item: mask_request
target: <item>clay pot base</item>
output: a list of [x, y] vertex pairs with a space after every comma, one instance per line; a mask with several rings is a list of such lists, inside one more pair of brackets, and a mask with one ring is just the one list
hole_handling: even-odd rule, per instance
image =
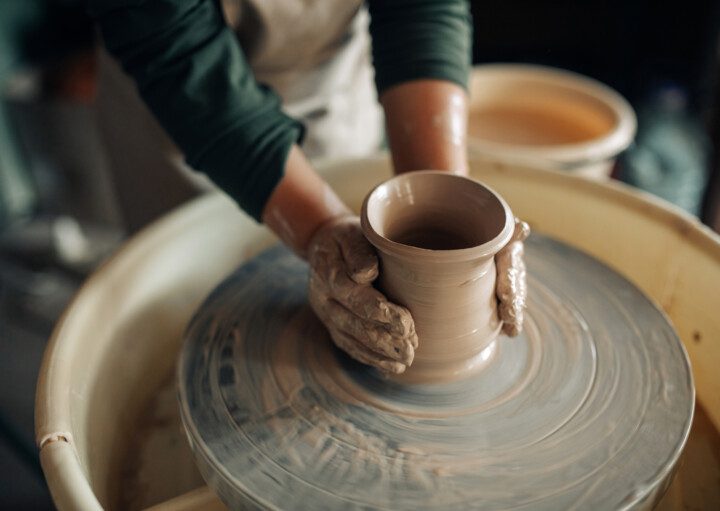
[[558, 242], [534, 234], [525, 244], [530, 287], [526, 332], [517, 338], [499, 337], [492, 358], [482, 370], [462, 380], [432, 385], [409, 385], [386, 379], [336, 350], [306, 304], [306, 265], [282, 247], [273, 248], [242, 267], [213, 292], [192, 320], [181, 356], [179, 384], [180, 411], [199, 467], [208, 483], [232, 509], [249, 505], [286, 509], [466, 509], [470, 507], [547, 509], [576, 508], [609, 509], [642, 507], [653, 504], [664, 490], [689, 432], [694, 401], [691, 371], [681, 343], [662, 313], [633, 285], [593, 258]]

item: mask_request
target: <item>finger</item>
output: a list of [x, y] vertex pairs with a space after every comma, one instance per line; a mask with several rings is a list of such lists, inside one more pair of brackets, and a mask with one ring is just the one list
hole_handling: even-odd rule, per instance
[[512, 238], [511, 237], [511, 242], [516, 241], [523, 241], [527, 239], [530, 233], [530, 229], [529, 225], [525, 222], [516, 217], [515, 220], [515, 227]]
[[503, 325], [502, 330], [504, 334], [513, 337], [517, 336], [522, 331], [523, 317], [523, 313], [522, 309], [518, 309], [506, 306], [501, 306], [500, 313], [501, 318], [503, 321]]
[[407, 365], [411, 364], [414, 357], [414, 348], [410, 339], [395, 336], [384, 326], [362, 319], [332, 299], [325, 306], [326, 312], [337, 329], [356, 339], [372, 351], [391, 359], [399, 361]]
[[331, 294], [339, 303], [363, 319], [386, 325], [391, 334], [404, 338], [408, 338], [413, 335], [415, 331], [414, 322], [408, 309], [392, 303], [381, 293], [369, 285], [356, 285], [351, 288], [345, 288], [338, 293], [334, 287]]
[[413, 328], [411, 334], [408, 338], [408, 340], [415, 351], [418, 347], [418, 337], [416, 332], [414, 328], [414, 324], [413, 323]]
[[308, 296], [311, 308], [322, 321], [326, 325], [344, 330], [354, 337], [360, 338], [367, 337], [371, 346], [378, 346], [375, 350], [383, 353], [390, 358], [394, 358], [398, 353], [394, 348], [399, 348], [399, 357], [405, 364], [410, 364], [415, 355], [415, 350], [418, 345], [418, 339], [412, 317], [407, 310], [402, 327], [394, 328], [389, 324], [372, 322], [358, 317], [339, 303], [329, 296], [326, 283], [312, 273], [308, 290]]
[[359, 286], [344, 300], [338, 299], [339, 304], [359, 317], [363, 321], [375, 322], [379, 328], [386, 329], [393, 337], [407, 340], [414, 351], [418, 346], [418, 339], [413, 318], [410, 312], [407, 308], [389, 302], [383, 294], [370, 286]]
[[377, 278], [378, 274], [378, 260], [375, 251], [363, 234], [359, 222], [356, 218], [349, 219], [334, 232], [334, 236], [339, 248], [346, 267], [348, 276], [354, 281], [359, 284], [369, 284]]
[[505, 334], [512, 337], [516, 336], [522, 331], [524, 320], [525, 298], [515, 295], [512, 300], [505, 302], [501, 302], [498, 310], [500, 319], [503, 321], [503, 325], [502, 329]]
[[311, 257], [311, 279], [317, 279], [318, 283], [316, 287], [327, 287], [326, 293], [356, 315], [364, 319], [380, 323], [387, 324], [391, 333], [400, 337], [411, 337], [414, 333], [414, 323], [409, 311], [403, 307], [390, 303], [384, 295], [368, 284], [359, 284], [350, 278], [346, 272], [339, 245], [335, 242], [319, 244], [314, 248]]
[[400, 374], [404, 372], [406, 367], [403, 363], [386, 359], [365, 347], [364, 345], [344, 332], [333, 330], [329, 332], [333, 341], [340, 349], [359, 362], [375, 367], [381, 370], [395, 374]]
[[327, 319], [325, 315], [325, 305], [329, 299], [329, 296], [327, 288], [322, 281], [311, 274], [308, 289], [308, 300], [312, 309], [319, 318], [325, 323]]
[[[384, 295], [370, 285], [357, 283], [350, 278], [335, 261], [326, 260], [313, 268], [314, 276], [327, 285], [330, 296], [356, 315], [364, 319], [389, 325], [390, 332], [401, 337], [409, 337], [414, 331], [414, 323], [409, 311], [405, 308], [395, 304], [390, 303]], [[324, 255], [330, 260], [337, 256], [327, 251]]]
[[498, 257], [497, 262], [498, 276], [496, 286], [496, 291], [499, 302], [499, 316], [503, 323], [503, 332], [510, 336], [517, 336], [522, 329], [524, 316], [523, 312], [526, 304], [527, 291], [526, 282], [526, 270], [523, 257], [524, 246], [521, 241], [511, 243]]

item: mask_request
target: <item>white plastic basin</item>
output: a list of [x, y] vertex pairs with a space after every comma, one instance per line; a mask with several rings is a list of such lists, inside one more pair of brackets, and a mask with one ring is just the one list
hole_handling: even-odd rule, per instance
[[[157, 505], [154, 509], [223, 509], [195, 471], [174, 404], [174, 367], [187, 320], [206, 294], [235, 267], [275, 241], [273, 237], [220, 194], [210, 194], [177, 209], [137, 235], [88, 280], [57, 325], [46, 353], [37, 389], [36, 430], [42, 465], [55, 503], [60, 510], [139, 509]], [[534, 230], [552, 235], [591, 253], [628, 277], [660, 304], [670, 316], [692, 359], [698, 398], [708, 415], [700, 435], [687, 446], [696, 452], [682, 464], [678, 478], [661, 507], [680, 510], [687, 505], [704, 508], [714, 507], [720, 500], [717, 484], [718, 462], [705, 447], [705, 437], [717, 438], [720, 418], [720, 238], [692, 218], [664, 202], [618, 184], [599, 183], [563, 173], [473, 161], [472, 174], [502, 194], [518, 216], [530, 222]], [[387, 159], [327, 163], [321, 169], [341, 196], [358, 212], [365, 193], [390, 174]]]

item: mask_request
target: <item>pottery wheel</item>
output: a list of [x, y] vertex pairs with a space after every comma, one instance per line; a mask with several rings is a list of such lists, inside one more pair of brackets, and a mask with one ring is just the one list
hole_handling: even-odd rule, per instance
[[559, 242], [535, 234], [526, 242], [529, 294], [526, 331], [517, 338], [500, 337], [493, 358], [481, 371], [460, 381], [430, 385], [410, 385], [383, 378], [378, 372], [356, 363], [336, 349], [306, 303], [307, 266], [282, 246], [268, 250], [239, 269], [211, 294], [189, 326], [178, 375], [181, 413], [198, 465], [209, 484], [231, 508], [312, 509], [615, 509], [651, 506], [666, 487], [689, 431], [695, 397], [686, 352], [664, 315], [632, 284], [588, 255]]

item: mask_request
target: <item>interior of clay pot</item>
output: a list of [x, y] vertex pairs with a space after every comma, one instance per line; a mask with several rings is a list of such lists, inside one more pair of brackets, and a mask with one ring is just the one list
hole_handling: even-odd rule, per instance
[[460, 176], [437, 172], [417, 172], [398, 176], [380, 185], [368, 196], [366, 208], [369, 225], [380, 236], [395, 243], [427, 250], [455, 250], [476, 247], [492, 241], [502, 234], [508, 220], [507, 207], [493, 192], [476, 181]]

